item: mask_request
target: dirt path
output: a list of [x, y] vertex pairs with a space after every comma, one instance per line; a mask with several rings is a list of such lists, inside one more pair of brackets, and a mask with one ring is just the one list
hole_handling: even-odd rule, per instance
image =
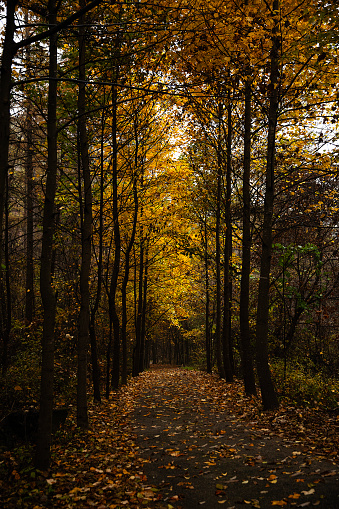
[[159, 507], [192, 509], [196, 508], [213, 509], [222, 506], [229, 509], [245, 507], [265, 508], [278, 507], [317, 507], [323, 509], [339, 509], [339, 468], [333, 460], [320, 459], [304, 451], [301, 445], [287, 438], [275, 435], [268, 429], [259, 429], [240, 421], [231, 410], [232, 405], [221, 406], [219, 401], [228, 399], [226, 385], [216, 381], [214, 377], [198, 372], [172, 368], [143, 373], [139, 382], [141, 389], [132, 418], [141, 456], [146, 460], [144, 468], [149, 484], [159, 489]]

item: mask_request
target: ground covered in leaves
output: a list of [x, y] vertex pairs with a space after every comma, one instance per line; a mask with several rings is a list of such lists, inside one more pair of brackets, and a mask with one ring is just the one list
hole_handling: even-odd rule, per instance
[[332, 416], [318, 415], [295, 408], [281, 408], [279, 412], [263, 414], [256, 400], [245, 398], [240, 384], [227, 384], [214, 377], [202, 373], [173, 369], [142, 374], [143, 388], [134, 412], [134, 421], [140, 447], [139, 453], [146, 461], [144, 468], [149, 483], [160, 490], [162, 500], [170, 507], [188, 509], [202, 506], [206, 509], [212, 509], [222, 504], [229, 509], [244, 507], [267, 508], [274, 506], [297, 507], [317, 506], [324, 509], [337, 509], [339, 505], [339, 475], [337, 467], [337, 420]]
[[273, 506], [335, 508], [339, 507], [338, 468], [339, 420], [337, 414], [316, 410], [282, 406], [277, 412], [262, 412], [259, 399], [245, 397], [241, 383], [227, 384], [216, 376], [175, 367], [149, 370], [133, 380], [117, 394], [112, 394], [111, 400], [90, 408], [91, 429], [87, 432], [79, 432], [70, 416], [65, 427], [54, 439], [53, 460], [49, 472], [37, 472], [30, 463], [32, 448], [24, 444], [10, 451], [2, 451], [0, 459], [0, 506], [8, 508], [84, 508], [115, 509], [124, 507], [169, 509], [203, 507], [207, 509], [222, 506], [227, 508], [250, 507], [264, 508]]

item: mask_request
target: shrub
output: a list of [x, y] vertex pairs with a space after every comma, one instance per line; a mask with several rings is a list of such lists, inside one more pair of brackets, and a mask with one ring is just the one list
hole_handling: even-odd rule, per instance
[[318, 407], [328, 409], [337, 409], [339, 405], [339, 381], [335, 379], [331, 379], [327, 375], [320, 371], [316, 373], [311, 373], [297, 363], [287, 364], [286, 374], [284, 371], [284, 365], [283, 360], [274, 360], [272, 363], [272, 369], [278, 390], [282, 397], [297, 405]]

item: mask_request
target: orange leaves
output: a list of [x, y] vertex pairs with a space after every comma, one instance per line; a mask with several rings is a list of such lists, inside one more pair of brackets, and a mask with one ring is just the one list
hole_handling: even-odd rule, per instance
[[177, 457], [183, 455], [180, 451], [170, 450], [172, 449], [166, 449], [165, 452], [169, 455], [175, 457]]
[[273, 474], [271, 474], [268, 478], [267, 480], [272, 484], [278, 483], [277, 482], [277, 476]]
[[294, 500], [298, 500], [300, 498], [300, 494], [299, 493], [296, 493], [289, 495], [288, 499], [289, 498]]

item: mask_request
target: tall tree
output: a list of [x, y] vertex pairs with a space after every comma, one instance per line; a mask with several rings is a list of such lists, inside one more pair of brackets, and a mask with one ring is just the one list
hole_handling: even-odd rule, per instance
[[18, 1], [16, 0], [8, 0], [6, 8], [6, 21], [5, 36], [3, 46], [1, 61], [0, 86], [0, 272], [1, 270], [2, 232], [6, 187], [6, 178], [8, 171], [9, 145], [10, 127], [10, 100], [12, 73], [12, 66], [14, 53], [13, 50], [14, 45], [15, 23], [15, 11]]
[[278, 114], [279, 96], [279, 65], [280, 39], [278, 34], [280, 18], [279, 7], [279, 0], [273, 0], [272, 9], [272, 18], [274, 25], [272, 31], [272, 45], [270, 55], [270, 76], [268, 122], [266, 166], [265, 183], [264, 216], [262, 231], [262, 247], [258, 296], [256, 332], [256, 363], [264, 409], [273, 409], [279, 407], [279, 402], [274, 386], [269, 366], [268, 351], [269, 296], [270, 290], [270, 279], [272, 243], [273, 208], [275, 195], [274, 191], [275, 157], [276, 134]]
[[[53, 240], [55, 228], [55, 198], [57, 183], [57, 60], [57, 34], [51, 34], [49, 41], [49, 76], [47, 127], [47, 143], [48, 147], [47, 172], [43, 218], [43, 229], [40, 274], [40, 288], [44, 314], [43, 325], [42, 350], [41, 378], [39, 424], [39, 429], [35, 459], [36, 467], [44, 470], [48, 468], [50, 461], [50, 452], [52, 428], [52, 419], [54, 388], [54, 336], [56, 309], [56, 295], [53, 287], [52, 276]], [[57, 24], [57, 0], [48, 0], [48, 23], [51, 28]]]
[[240, 323], [242, 363], [245, 390], [247, 394], [256, 394], [256, 388], [254, 372], [249, 318], [251, 255], [251, 225], [250, 214], [251, 208], [250, 185], [251, 147], [251, 81], [248, 76], [245, 82], [245, 98], [244, 121], [244, 140], [243, 175], [243, 189], [242, 193], [243, 203], [242, 236], [242, 258], [241, 279], [240, 302]]
[[[110, 322], [113, 328], [113, 354], [112, 377], [112, 388], [119, 388], [120, 372], [120, 322], [117, 307], [117, 298], [118, 280], [120, 268], [121, 248], [121, 239], [119, 218], [118, 175], [118, 151], [117, 128], [117, 87], [113, 84], [112, 91], [112, 166], [113, 208], [114, 253], [114, 257], [109, 294], [109, 306]], [[116, 64], [115, 81], [118, 81], [119, 68]]]
[[227, 120], [226, 149], [225, 201], [225, 226], [226, 230], [225, 234], [224, 255], [224, 301], [223, 324], [223, 358], [227, 382], [233, 382], [233, 360], [232, 337], [232, 318], [231, 314], [232, 308], [232, 280], [230, 271], [232, 251], [232, 229], [231, 206], [232, 191], [231, 186], [231, 176], [232, 168], [231, 163], [232, 141], [232, 114], [231, 95], [229, 90], [227, 100]]
[[[79, 154], [78, 158], [79, 170], [79, 200], [81, 224], [81, 258], [80, 281], [80, 310], [78, 324], [78, 365], [77, 388], [77, 423], [79, 427], [88, 428], [87, 395], [87, 360], [89, 341], [90, 307], [90, 293], [89, 282], [91, 263], [92, 210], [92, 189], [86, 121], [86, 39], [85, 16], [79, 17], [79, 34], [78, 38], [79, 50], [79, 81], [78, 104], [79, 119], [78, 122], [78, 148]], [[85, 6], [85, 0], [79, 0], [80, 9]]]
[[215, 340], [216, 358], [218, 370], [220, 377], [229, 377], [229, 372], [224, 365], [222, 353], [221, 330], [222, 317], [221, 298], [221, 241], [220, 237], [221, 223], [221, 209], [222, 187], [222, 137], [223, 105], [220, 99], [218, 106], [218, 110], [217, 119], [218, 123], [217, 142], [217, 186], [216, 209], [215, 245], [216, 267], [216, 321]]

